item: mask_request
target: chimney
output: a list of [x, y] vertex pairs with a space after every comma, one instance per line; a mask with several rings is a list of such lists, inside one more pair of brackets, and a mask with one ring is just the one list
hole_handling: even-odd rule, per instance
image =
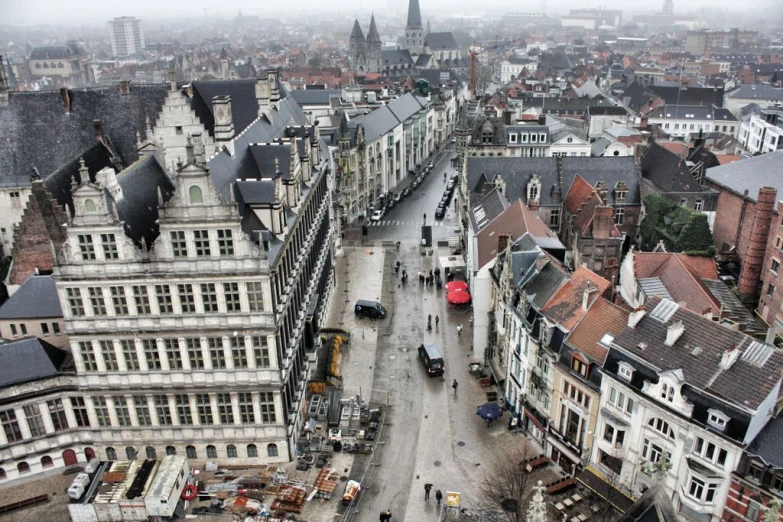
[[776, 189], [769, 187], [761, 187], [759, 191], [751, 228], [747, 251], [743, 261], [738, 286], [740, 297], [745, 299], [756, 297], [763, 266], [769, 231], [777, 196]]
[[593, 237], [597, 239], [603, 239], [611, 237], [611, 233], [613, 225], [613, 208], [610, 206], [598, 206], [594, 208], [593, 231]]
[[506, 125], [511, 125], [511, 118], [514, 113], [514, 111], [508, 110], [504, 110], [503, 113], [503, 123]]
[[726, 350], [724, 353], [723, 352], [719, 366], [721, 370], [725, 371], [731, 368], [731, 367], [738, 358], [740, 351], [736, 345]]
[[638, 323], [646, 314], [646, 312], [643, 307], [640, 307], [635, 309], [629, 314], [628, 319], [628, 327], [635, 328]]
[[276, 203], [282, 202], [284, 193], [282, 181], [282, 173], [280, 170], [279, 159], [275, 157], [275, 166], [274, 189], [274, 199]]
[[304, 137], [304, 155], [301, 161], [302, 164], [301, 168], [302, 174], [302, 178], [304, 182], [309, 183], [311, 178], [311, 159], [312, 149], [309, 131], [306, 127]]
[[666, 346], [671, 347], [675, 344], [677, 340], [681, 337], [685, 330], [684, 326], [682, 321], [676, 321], [668, 326], [665, 344]]
[[582, 301], [582, 309], [586, 311], [588, 310], [590, 299], [590, 295], [597, 292], [598, 288], [593, 285], [589, 280], [586, 287], [583, 292]]
[[96, 180], [99, 181], [100, 185], [108, 191], [112, 199], [116, 202], [120, 201], [124, 198], [122, 189], [117, 180], [115, 170], [109, 167], [105, 167], [98, 172], [96, 176]]
[[227, 142], [232, 140], [235, 136], [235, 131], [232, 113], [231, 102], [231, 95], [221, 95], [212, 97], [214, 120], [214, 136], [216, 142]]
[[63, 86], [60, 90], [61, 95], [64, 105], [66, 114], [70, 114], [71, 110], [71, 104], [69, 92], [67, 88]]
[[102, 126], [102, 119], [93, 119], [94, 137], [97, 142], [104, 143], [104, 134]]
[[542, 113], [542, 114], [538, 116], [538, 124], [541, 125], [546, 125], [546, 115]]
[[121, 81], [120, 82], [120, 94], [122, 95], [126, 95], [130, 94], [130, 80], [123, 80]]
[[498, 242], [497, 253], [499, 254], [505, 252], [511, 238], [510, 234], [500, 234], [498, 237]]
[[263, 117], [264, 115], [269, 114], [271, 93], [270, 80], [266, 72], [258, 74], [255, 86], [255, 95], [258, 106], [258, 116]]
[[270, 102], [277, 108], [277, 104], [280, 100], [279, 73], [277, 69], [270, 69], [267, 73], [268, 80], [270, 85]]

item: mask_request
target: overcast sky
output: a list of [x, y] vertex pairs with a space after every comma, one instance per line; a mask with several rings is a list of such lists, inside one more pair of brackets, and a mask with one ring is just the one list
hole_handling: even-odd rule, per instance
[[[171, 17], [204, 16], [203, 8], [208, 7], [210, 16], [219, 15], [231, 19], [241, 8], [244, 13], [270, 16], [284, 14], [281, 10], [286, 3], [239, 0], [74, 0], [0, 0], [0, 24], [31, 25], [42, 23], [98, 23], [123, 15], [152, 19]], [[495, 0], [491, 3], [493, 11], [540, 11], [544, 3], [548, 14], [563, 13], [570, 8], [599, 7], [625, 9], [628, 13], [660, 10], [662, 0], [533, 0], [527, 3], [516, 0]], [[298, 0], [289, 4], [299, 13], [306, 10], [342, 12], [349, 13], [389, 10], [404, 12], [407, 8], [408, 0], [335, 0], [326, 3], [322, 0]], [[779, 6], [781, 0], [745, 0], [740, 3], [735, 0], [674, 0], [675, 12], [695, 12], [706, 6], [737, 11], [741, 5], [747, 14], [763, 15], [758, 11]], [[437, 12], [450, 13], [460, 12], [482, 14], [476, 7], [483, 5], [472, 0], [420, 0], [424, 18], [433, 17]]]

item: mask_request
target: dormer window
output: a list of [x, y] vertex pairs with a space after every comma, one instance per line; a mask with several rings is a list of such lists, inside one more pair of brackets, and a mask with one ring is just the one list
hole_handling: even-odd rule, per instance
[[708, 425], [716, 429], [721, 431], [725, 430], [729, 417], [722, 412], [718, 410], [712, 409], [708, 409]]
[[92, 199], [87, 199], [84, 201], [84, 205], [85, 213], [96, 213], [97, 209], [95, 203]]
[[509, 136], [509, 142], [512, 143], [517, 143], [517, 133], [510, 133]]
[[667, 383], [663, 383], [661, 387], [661, 399], [667, 401], [671, 403], [674, 402], [675, 388]]
[[201, 188], [197, 186], [191, 186], [189, 189], [189, 198], [191, 204], [203, 204], [203, 194]]
[[618, 362], [618, 368], [617, 375], [621, 378], [627, 381], [631, 381], [634, 372], [634, 368], [630, 364], [623, 362]]
[[576, 356], [573, 356], [572, 359], [571, 369], [580, 375], [585, 378], [587, 377], [588, 369], [588, 364]]

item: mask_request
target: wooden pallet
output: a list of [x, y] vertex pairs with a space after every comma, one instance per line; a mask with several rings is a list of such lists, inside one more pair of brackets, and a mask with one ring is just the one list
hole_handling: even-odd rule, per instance
[[275, 499], [271, 505], [271, 509], [275, 512], [279, 510], [300, 514], [302, 512], [305, 501], [306, 493], [306, 489], [289, 486], [283, 486]]
[[339, 480], [339, 473], [333, 468], [322, 468], [317, 477], [314, 486], [317, 491], [317, 498], [321, 498], [327, 500], [331, 498], [332, 494], [336, 488]]

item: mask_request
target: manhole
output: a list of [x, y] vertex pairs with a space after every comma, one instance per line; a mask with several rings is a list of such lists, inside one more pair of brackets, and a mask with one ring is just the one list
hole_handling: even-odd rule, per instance
[[346, 482], [348, 479], [348, 477], [346, 476], [341, 476], [340, 479], [341, 482]]
[[465, 446], [465, 442], [463, 441], [459, 441], [457, 444], [458, 446], [463, 447]]
[[441, 462], [440, 461], [436, 461], [432, 464], [437, 467], [441, 466]]

